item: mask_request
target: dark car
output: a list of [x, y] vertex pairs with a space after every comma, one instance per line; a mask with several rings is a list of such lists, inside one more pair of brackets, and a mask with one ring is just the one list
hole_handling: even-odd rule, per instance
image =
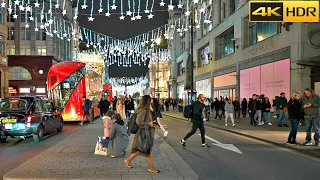
[[63, 129], [63, 119], [61, 114], [56, 110], [51, 102], [41, 97], [33, 96], [20, 96], [16, 97], [12, 97], [3, 99], [0, 103], [0, 142], [4, 143], [9, 136], [13, 138], [18, 136], [21, 137], [33, 136], [33, 138], [37, 143], [43, 138], [44, 134], [53, 130], [57, 130], [60, 133]]

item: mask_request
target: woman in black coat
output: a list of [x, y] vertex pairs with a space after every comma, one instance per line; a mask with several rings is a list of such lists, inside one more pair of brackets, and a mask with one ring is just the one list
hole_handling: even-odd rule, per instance
[[290, 131], [288, 139], [287, 144], [292, 145], [293, 145], [297, 144], [296, 140], [296, 136], [298, 131], [299, 123], [301, 118], [302, 106], [301, 99], [300, 101], [301, 96], [300, 92], [296, 91], [297, 92], [294, 92], [292, 97], [289, 101], [287, 105], [289, 117], [290, 123], [291, 121], [291, 131]]
[[248, 102], [247, 101], [245, 97], [241, 103], [241, 109], [243, 117], [246, 117], [247, 113]]

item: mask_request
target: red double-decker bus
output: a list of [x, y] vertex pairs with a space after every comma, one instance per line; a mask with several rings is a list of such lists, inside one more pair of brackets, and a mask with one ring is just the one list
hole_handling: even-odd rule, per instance
[[[84, 113], [82, 109], [83, 103], [83, 96], [85, 96], [92, 101], [92, 108], [90, 112], [91, 117], [96, 117], [100, 115], [100, 111], [98, 107], [99, 100], [102, 96], [102, 78], [100, 74], [93, 70], [90, 66], [86, 66], [86, 64], [81, 62], [63, 62], [58, 64], [53, 65], [49, 70], [47, 83], [48, 87], [48, 95], [54, 104], [59, 107], [63, 117], [64, 121], [81, 121]], [[88, 120], [86, 116], [86, 120]]]

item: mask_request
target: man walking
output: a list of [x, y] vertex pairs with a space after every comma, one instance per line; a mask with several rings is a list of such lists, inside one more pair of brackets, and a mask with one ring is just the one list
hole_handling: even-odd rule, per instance
[[304, 115], [306, 126], [306, 139], [305, 143], [302, 144], [308, 146], [312, 145], [311, 138], [312, 132], [312, 128], [314, 128], [314, 134], [315, 146], [319, 146], [319, 141], [320, 135], [319, 137], [320, 129], [320, 109], [319, 111], [320, 105], [320, 97], [316, 94], [315, 93], [313, 89], [307, 88], [304, 92], [304, 96], [305, 96], [303, 101], [304, 107], [303, 105], [304, 109], [305, 117]]
[[82, 122], [78, 124], [83, 125], [84, 122], [86, 117], [88, 117], [89, 121], [92, 123], [93, 123], [92, 119], [90, 115], [90, 112], [92, 105], [90, 100], [85, 97], [87, 96], [83, 96], [83, 109], [84, 113], [83, 115]]
[[203, 103], [205, 99], [204, 95], [203, 94], [199, 94], [199, 95], [196, 102], [194, 102], [193, 107], [193, 117], [191, 118], [192, 120], [192, 128], [190, 132], [182, 139], [181, 138], [181, 143], [183, 146], [187, 146], [185, 144], [186, 140], [190, 137], [195, 133], [197, 129], [199, 129], [201, 133], [202, 146], [203, 148], [210, 147], [210, 146], [205, 143], [205, 131], [203, 117], [203, 112], [204, 108], [205, 108]]
[[248, 106], [249, 111], [249, 115], [251, 120], [250, 124], [254, 125], [255, 127], [257, 124], [255, 118], [256, 111], [257, 109], [257, 105], [256, 94], [254, 94], [253, 93], [252, 98], [250, 98]]
[[241, 107], [240, 102], [238, 96], [237, 98], [236, 96], [235, 101], [233, 101], [234, 113], [234, 119], [237, 119], [238, 116], [238, 119], [240, 119], [240, 115]]

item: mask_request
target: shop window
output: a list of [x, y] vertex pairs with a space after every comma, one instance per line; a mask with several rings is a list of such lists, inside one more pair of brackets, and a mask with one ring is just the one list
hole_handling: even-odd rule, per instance
[[234, 38], [234, 33], [233, 26], [232, 28], [228, 30], [221, 35], [216, 38], [216, 59], [219, 59], [226, 56], [231, 54], [234, 53], [234, 43], [232, 39]]
[[31, 55], [31, 50], [30, 45], [20, 45], [20, 55]]
[[204, 20], [208, 20], [211, 22], [209, 23], [204, 23], [203, 34], [204, 35], [208, 34], [213, 28], [212, 23], [213, 19], [212, 16], [213, 6], [211, 4], [211, 0], [207, 7], [206, 12], [204, 15]]
[[209, 64], [210, 54], [210, 48], [209, 44], [207, 45], [203, 48], [199, 50], [198, 66], [204, 66], [208, 64]]
[[30, 92], [30, 88], [19, 88], [19, 93], [25, 94], [29, 94]]
[[7, 55], [15, 55], [15, 45], [7, 45]]
[[226, 4], [224, 1], [222, 4], [222, 15], [221, 20], [223, 20], [227, 17]]
[[10, 68], [9, 69], [9, 78], [7, 79], [12, 80], [32, 80], [32, 77], [30, 73], [26, 68], [19, 66], [14, 66]]
[[4, 45], [4, 41], [3, 43], [4, 36], [0, 35], [0, 54], [3, 55], [4, 55], [4, 48], [5, 50]]
[[39, 94], [44, 94], [46, 92], [46, 88], [36, 88], [36, 93]]
[[42, 56], [46, 56], [46, 46], [43, 46], [39, 45], [41, 46], [37, 46], [37, 55]]
[[35, 112], [42, 112], [43, 108], [43, 105], [41, 100], [37, 99], [35, 105]]
[[22, 22], [26, 22], [26, 19], [27, 17], [25, 13], [20, 13], [20, 21]]
[[15, 28], [13, 27], [8, 27], [8, 40], [14, 40], [15, 38]]
[[185, 70], [183, 66], [183, 61], [179, 63], [178, 64], [178, 76], [182, 76], [183, 75]]
[[15, 19], [13, 17], [14, 14], [12, 12], [12, 14], [7, 16], [7, 22], [14, 22]]

